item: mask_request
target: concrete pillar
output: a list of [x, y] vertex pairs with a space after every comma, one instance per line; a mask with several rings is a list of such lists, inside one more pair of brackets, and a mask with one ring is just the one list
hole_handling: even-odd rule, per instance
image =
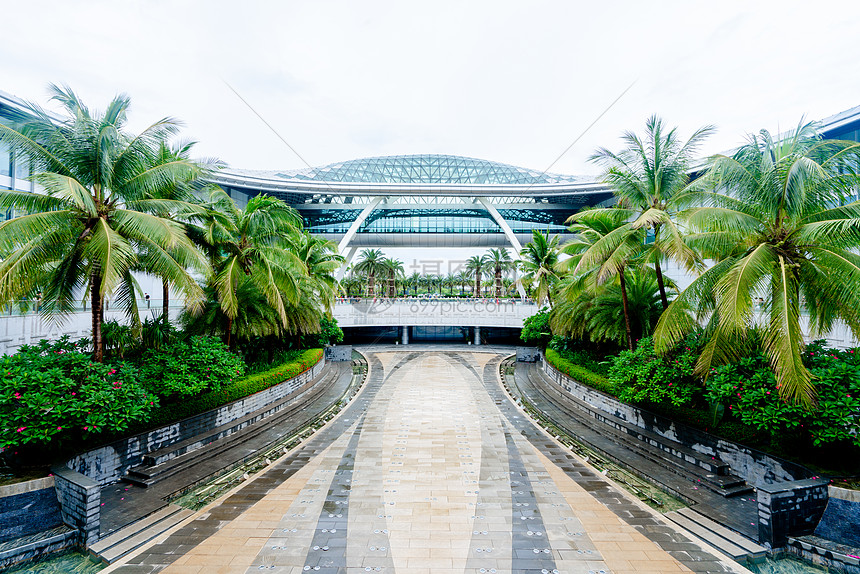
[[402, 344], [406, 345], [409, 344], [409, 327], [407, 326], [403, 326], [402, 329]]
[[478, 326], [474, 327], [474, 345], [480, 345], [481, 343], [480, 332], [480, 328], [481, 327]]

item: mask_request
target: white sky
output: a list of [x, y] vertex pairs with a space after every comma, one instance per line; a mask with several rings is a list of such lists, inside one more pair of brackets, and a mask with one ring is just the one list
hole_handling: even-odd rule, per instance
[[414, 153], [447, 153], [493, 160], [544, 171], [627, 86], [636, 85], [568, 152], [550, 170], [574, 175], [598, 172], [586, 159], [599, 144], [616, 150], [622, 130], [642, 131], [646, 116], [656, 112], [686, 135], [703, 124], [715, 124], [719, 130], [703, 150], [707, 154], [736, 146], [750, 130], [790, 128], [802, 117], [816, 120], [860, 104], [859, 3], [854, 0], [809, 2], [752, 0], [711, 2], [437, 1], [432, 2], [326, 1], [51, 1], [31, 0], [4, 5], [0, 66], [0, 89], [44, 106], [48, 82], [69, 83], [91, 107], [102, 107], [119, 91], [132, 95], [132, 132], [167, 114], [184, 120], [184, 137], [199, 141], [198, 154], [220, 158], [237, 168], [282, 169], [306, 167], [224, 84], [228, 81], [312, 166], [367, 156]]

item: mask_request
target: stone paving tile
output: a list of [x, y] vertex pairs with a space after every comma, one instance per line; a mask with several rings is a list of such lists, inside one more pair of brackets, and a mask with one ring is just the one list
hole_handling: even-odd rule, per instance
[[727, 571], [726, 567], [616, 489], [539, 430], [507, 398], [497, 380], [499, 353], [394, 350], [367, 354], [370, 372], [366, 387], [339, 416], [292, 455], [276, 462], [266, 473], [212, 507], [191, 523], [114, 570], [122, 572], [325, 572], [343, 574], [363, 572], [569, 573]]

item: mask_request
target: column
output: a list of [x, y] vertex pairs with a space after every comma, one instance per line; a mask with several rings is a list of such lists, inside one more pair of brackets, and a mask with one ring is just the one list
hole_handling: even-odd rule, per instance
[[478, 326], [474, 327], [474, 345], [477, 345], [476, 346], [481, 344], [480, 332], [480, 328], [481, 327]]
[[409, 327], [407, 326], [403, 326], [402, 329], [402, 344], [405, 345], [409, 344]]

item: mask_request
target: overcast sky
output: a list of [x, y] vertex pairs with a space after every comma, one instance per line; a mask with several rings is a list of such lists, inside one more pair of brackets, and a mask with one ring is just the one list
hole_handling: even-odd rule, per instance
[[[685, 134], [706, 123], [720, 129], [703, 151], [714, 152], [736, 146], [748, 131], [791, 127], [803, 116], [816, 120], [860, 104], [860, 59], [858, 55], [860, 2], [732, 2], [506, 2], [406, 2], [104, 1], [27, 1], [4, 7], [0, 89], [45, 105], [47, 83], [69, 83], [91, 107], [102, 107], [119, 91], [132, 96], [131, 128], [136, 131], [167, 114], [185, 122], [184, 137], [199, 141], [198, 154], [218, 157], [240, 169], [286, 169], [306, 166], [226, 86], [230, 83], [311, 166], [367, 156], [418, 153], [458, 154], [569, 174], [596, 173], [586, 159], [598, 144], [617, 149], [619, 134], [626, 128], [641, 132], [646, 117], [656, 112]], [[556, 159], [633, 82], [633, 86], [562, 159]]]

